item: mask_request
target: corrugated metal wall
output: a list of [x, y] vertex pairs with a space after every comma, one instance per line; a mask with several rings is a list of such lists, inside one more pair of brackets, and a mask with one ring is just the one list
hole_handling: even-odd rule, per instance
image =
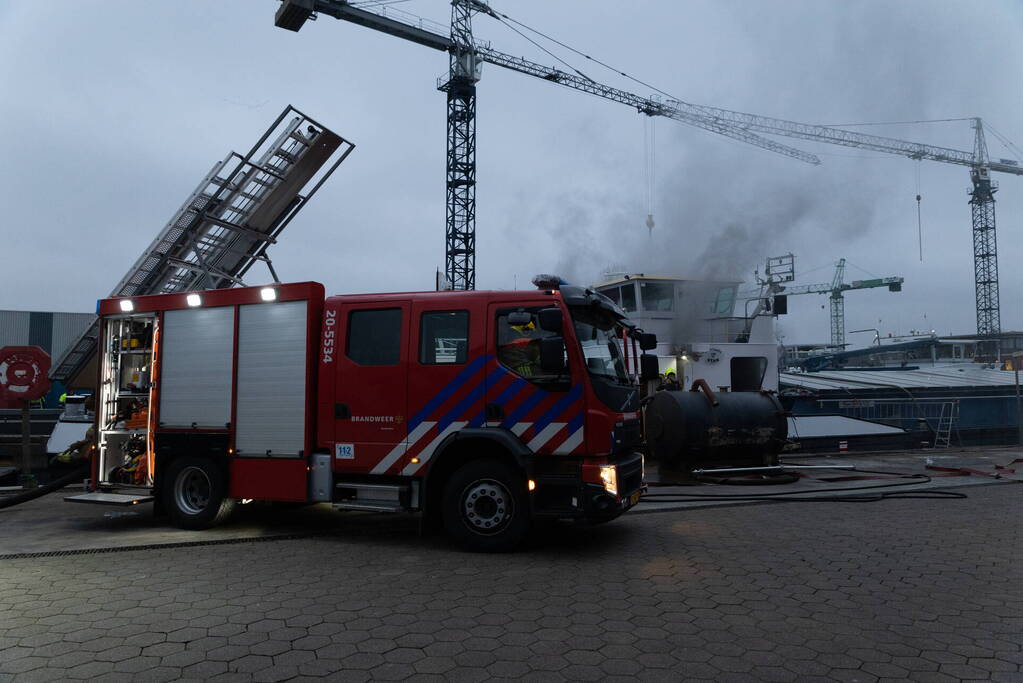
[[70, 345], [77, 341], [79, 337], [90, 325], [96, 316], [91, 313], [55, 313], [53, 319], [52, 344], [51, 357], [55, 363], [59, 360]]
[[54, 362], [60, 359], [63, 353], [91, 323], [95, 316], [90, 313], [59, 313], [16, 311], [0, 311], [0, 347], [12, 345], [20, 346], [33, 344], [40, 346], [49, 353]]
[[0, 311], [0, 347], [13, 345], [19, 346], [28, 344], [30, 323], [30, 313], [23, 311]]

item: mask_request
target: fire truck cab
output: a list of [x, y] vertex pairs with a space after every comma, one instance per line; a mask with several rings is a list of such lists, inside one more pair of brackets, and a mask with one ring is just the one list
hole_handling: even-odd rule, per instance
[[464, 546], [481, 550], [509, 550], [522, 540], [534, 519], [545, 517], [604, 523], [638, 503], [643, 485], [638, 369], [655, 358], [640, 354], [635, 347], [653, 348], [654, 339], [629, 326], [622, 311], [607, 298], [587, 288], [550, 284], [536, 291], [419, 292], [325, 297], [322, 284], [300, 283], [100, 300], [101, 354], [96, 432], [99, 442], [88, 493], [68, 500], [130, 504], [151, 500], [179, 526], [198, 530], [221, 522], [237, 501], [325, 502], [349, 510], [421, 512]]

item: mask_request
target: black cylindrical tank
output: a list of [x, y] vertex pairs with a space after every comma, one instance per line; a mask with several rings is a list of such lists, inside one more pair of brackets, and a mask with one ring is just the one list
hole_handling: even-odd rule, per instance
[[779, 453], [787, 438], [787, 415], [776, 396], [765, 392], [723, 392], [711, 395], [694, 391], [659, 391], [646, 406], [646, 440], [652, 457], [660, 462], [661, 466], [684, 471], [701, 468], [777, 465]]

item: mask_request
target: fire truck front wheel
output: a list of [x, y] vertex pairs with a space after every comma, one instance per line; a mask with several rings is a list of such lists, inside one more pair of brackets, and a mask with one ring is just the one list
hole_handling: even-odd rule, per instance
[[455, 471], [445, 485], [443, 501], [443, 517], [445, 530], [452, 539], [469, 550], [488, 552], [502, 552], [511, 550], [520, 543], [529, 530], [529, 505], [527, 500], [525, 479], [510, 466], [498, 460], [472, 460]]
[[165, 472], [162, 499], [166, 510], [174, 523], [181, 528], [197, 530], [213, 527], [224, 521], [233, 510], [234, 501], [226, 497], [227, 481], [222, 468], [212, 460], [188, 456], [175, 459]]

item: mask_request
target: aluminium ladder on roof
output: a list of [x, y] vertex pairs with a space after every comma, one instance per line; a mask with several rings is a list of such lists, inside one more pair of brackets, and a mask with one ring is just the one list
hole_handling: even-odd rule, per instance
[[[109, 296], [138, 296], [223, 288], [244, 284], [242, 278], [257, 261], [265, 262], [277, 280], [266, 251], [303, 206], [355, 147], [354, 145], [289, 105], [245, 156], [232, 151], [211, 170], [113, 290]], [[99, 328], [97, 319], [55, 365], [49, 377], [65, 383], [83, 369], [95, 352]]]

